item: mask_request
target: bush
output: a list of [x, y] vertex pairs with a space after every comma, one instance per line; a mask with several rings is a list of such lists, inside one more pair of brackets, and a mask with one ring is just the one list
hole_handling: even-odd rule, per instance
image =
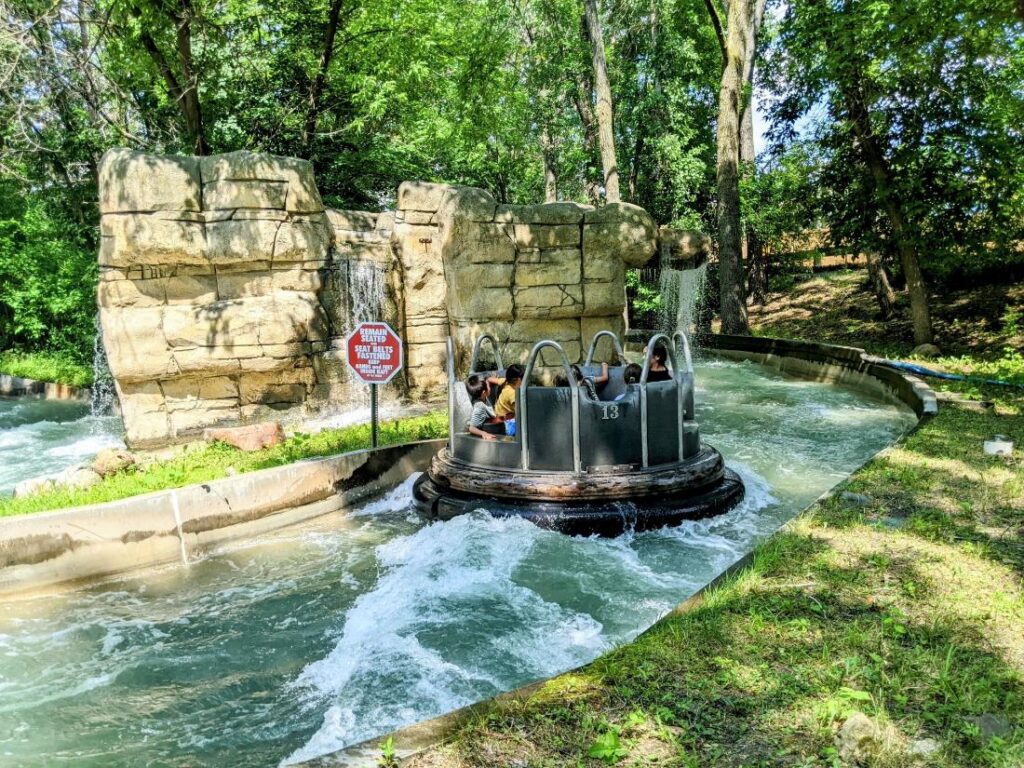
[[83, 364], [91, 361], [95, 331], [97, 266], [94, 249], [89, 240], [89, 232], [62, 213], [51, 209], [42, 194], [30, 191], [13, 182], [0, 180], [0, 349], [12, 349], [27, 352], [46, 352], [50, 357]]

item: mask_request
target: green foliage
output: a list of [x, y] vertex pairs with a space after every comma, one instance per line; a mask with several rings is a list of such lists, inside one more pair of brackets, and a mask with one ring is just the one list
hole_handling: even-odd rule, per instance
[[399, 764], [396, 754], [394, 743], [394, 737], [390, 735], [379, 745], [381, 754], [377, 761], [379, 768], [397, 768]]
[[613, 765], [617, 763], [628, 754], [629, 750], [621, 741], [618, 728], [610, 727], [596, 739], [588, 751], [588, 756], [600, 760], [609, 765]]
[[[369, 447], [371, 438], [369, 423], [338, 429], [327, 429], [314, 434], [297, 434], [277, 446], [249, 453], [243, 452], [223, 443], [194, 444], [171, 459], [156, 461], [104, 478], [99, 484], [87, 489], [78, 490], [65, 488], [20, 498], [0, 498], [0, 518], [8, 516], [110, 501], [137, 495], [227, 477], [230, 471], [241, 473], [278, 466], [309, 458], [328, 456]], [[420, 416], [381, 423], [379, 438], [382, 446], [414, 441], [435, 439], [447, 436], [447, 412], [439, 411]]]
[[43, 196], [32, 192], [26, 187], [0, 179], [0, 349], [47, 350], [53, 360], [64, 358], [70, 362], [85, 363], [91, 361], [94, 331], [96, 268], [95, 253], [79, 228], [60, 212], [46, 203]]
[[0, 373], [47, 382], [54, 382], [79, 387], [89, 387], [93, 381], [93, 372], [90, 366], [75, 362], [66, 356], [40, 352], [26, 353], [8, 351], [0, 353]]
[[[1024, 37], [1011, 0], [997, 2], [853, 0], [788, 2], [770, 51], [764, 81], [770, 84], [775, 136], [782, 143], [792, 138], [798, 128], [818, 144], [823, 156], [818, 180], [822, 210], [836, 241], [893, 255], [893, 220], [880, 191], [883, 187], [901, 204], [906, 236], [915, 244], [927, 274], [947, 281], [964, 274], [998, 271], [1024, 258], [1018, 244], [1024, 236], [1024, 137], [1017, 128], [1024, 122]], [[858, 120], [877, 142], [888, 178], [878, 176], [859, 133]]]

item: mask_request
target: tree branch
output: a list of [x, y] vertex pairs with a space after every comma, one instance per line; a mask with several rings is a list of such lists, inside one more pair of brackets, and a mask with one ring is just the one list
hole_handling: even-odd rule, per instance
[[727, 49], [725, 36], [720, 14], [715, 2], [715, 0], [705, 0], [705, 4], [712, 22], [716, 35], [718, 41], [724, 65], [727, 53]]

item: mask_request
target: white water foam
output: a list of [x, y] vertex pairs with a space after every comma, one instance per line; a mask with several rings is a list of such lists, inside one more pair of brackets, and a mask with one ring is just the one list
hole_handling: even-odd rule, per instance
[[[344, 626], [333, 650], [326, 657], [307, 666], [295, 682], [312, 708], [329, 701], [320, 728], [308, 742], [285, 760], [285, 764], [306, 760], [405, 723], [452, 710], [510, 687], [504, 665], [540, 678], [594, 657], [608, 646], [597, 620], [547, 601], [512, 578], [539, 539], [554, 535], [518, 518], [498, 519], [481, 512], [430, 525], [377, 547], [377, 558], [383, 573], [374, 589], [360, 596], [346, 615]], [[395, 494], [373, 505], [378, 509], [394, 509], [399, 497]], [[500, 626], [481, 631], [485, 621], [503, 617]], [[497, 653], [507, 659], [506, 665], [489, 664]]]

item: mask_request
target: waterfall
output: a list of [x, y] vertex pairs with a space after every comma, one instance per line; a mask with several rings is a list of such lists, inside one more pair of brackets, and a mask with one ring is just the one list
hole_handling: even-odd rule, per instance
[[348, 264], [348, 291], [350, 299], [349, 316], [342, 325], [348, 333], [362, 322], [384, 320], [383, 315], [386, 296], [386, 272], [382, 265], [372, 260], [350, 260]]
[[662, 328], [670, 334], [681, 329], [692, 339], [695, 334], [697, 315], [705, 289], [707, 274], [707, 263], [705, 262], [695, 268], [682, 270], [669, 268], [661, 269], [660, 290], [662, 298]]
[[93, 366], [93, 383], [91, 388], [90, 405], [90, 411], [92, 418], [110, 415], [114, 410], [114, 399], [115, 395], [113, 379], [108, 366], [107, 356], [102, 339], [102, 335], [98, 315], [95, 322]]

